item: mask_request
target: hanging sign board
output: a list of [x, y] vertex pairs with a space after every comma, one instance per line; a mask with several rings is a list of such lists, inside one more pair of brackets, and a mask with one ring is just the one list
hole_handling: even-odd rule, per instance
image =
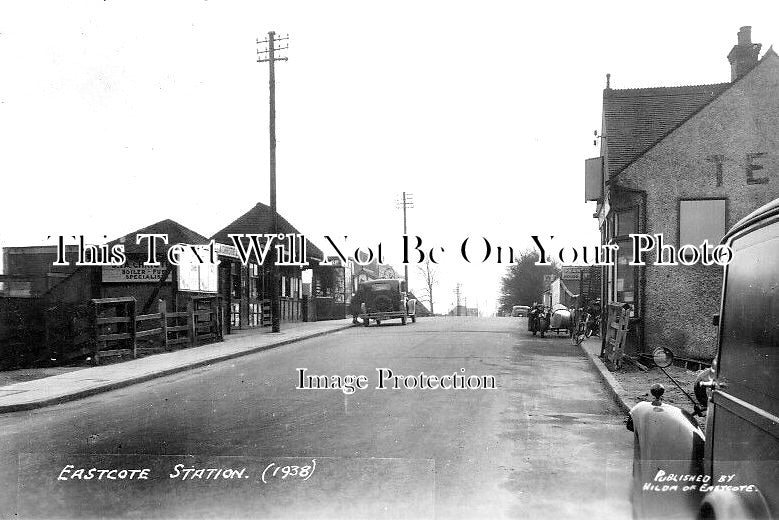
[[231, 258], [240, 259], [238, 251], [236, 247], [232, 245], [228, 245], [219, 243], [214, 243], [214, 249], [217, 255]]

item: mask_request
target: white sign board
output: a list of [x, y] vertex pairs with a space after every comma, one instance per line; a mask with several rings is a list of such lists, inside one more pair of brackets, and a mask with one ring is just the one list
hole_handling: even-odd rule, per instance
[[578, 266], [563, 266], [561, 269], [562, 280], [580, 280], [582, 277], [583, 268]]
[[235, 246], [218, 243], [215, 242], [214, 249], [217, 255], [222, 256], [239, 259], [240, 257], [237, 249]]
[[178, 289], [181, 291], [196, 292], [205, 292], [216, 293], [218, 290], [218, 264], [210, 263], [208, 246], [198, 247], [199, 258], [189, 247], [179, 255], [178, 276]]
[[[109, 283], [159, 283], [168, 267], [163, 265], [159, 266], [144, 266], [142, 261], [133, 262], [129, 260], [124, 266], [102, 266], [102, 282]], [[164, 282], [167, 283], [171, 282], [170, 272]]]

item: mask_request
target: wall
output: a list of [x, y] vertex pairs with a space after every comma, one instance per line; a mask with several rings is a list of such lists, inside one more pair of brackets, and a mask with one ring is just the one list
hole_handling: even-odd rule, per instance
[[[663, 233], [667, 242], [677, 244], [679, 229], [679, 201], [683, 198], [726, 198], [726, 228], [730, 228], [739, 220], [757, 208], [779, 196], [779, 58], [773, 56], [766, 59], [756, 68], [622, 172], [617, 179], [620, 185], [646, 191], [646, 233]], [[645, 269], [644, 320], [645, 350], [649, 351], [658, 346], [667, 346], [680, 356], [710, 360], [716, 350], [716, 330], [711, 324], [711, 314], [718, 313], [723, 269], [718, 266], [698, 266], [689, 267], [650, 266]], [[750, 171], [749, 163], [761, 165], [762, 169]], [[764, 153], [751, 160], [746, 154]]]

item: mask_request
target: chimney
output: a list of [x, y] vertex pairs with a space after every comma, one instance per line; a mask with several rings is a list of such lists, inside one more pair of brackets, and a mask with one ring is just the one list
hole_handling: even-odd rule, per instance
[[751, 26], [742, 26], [737, 34], [738, 42], [732, 49], [727, 57], [731, 65], [731, 82], [735, 81], [751, 70], [758, 63], [758, 56], [761, 48], [761, 44], [751, 42]]

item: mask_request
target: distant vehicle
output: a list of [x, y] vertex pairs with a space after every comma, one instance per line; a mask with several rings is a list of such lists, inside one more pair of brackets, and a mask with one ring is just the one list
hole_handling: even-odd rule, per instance
[[511, 317], [523, 317], [528, 316], [530, 310], [530, 306], [520, 305], [516, 305], [512, 307]]
[[365, 282], [360, 285], [358, 289], [360, 301], [360, 312], [359, 317], [367, 328], [370, 324], [370, 320], [374, 320], [378, 326], [384, 320], [400, 318], [402, 325], [406, 325], [408, 318], [415, 324], [416, 320], [415, 306], [416, 299], [409, 299], [404, 280], [392, 279], [379, 279]]
[[548, 330], [550, 318], [550, 310], [540, 303], [534, 303], [532, 310], [529, 312], [529, 316], [527, 321], [528, 329], [533, 335], [540, 334], [540, 337], [544, 337], [545, 332]]
[[555, 304], [551, 309], [551, 311], [548, 330], [552, 331], [559, 335], [561, 332], [571, 337], [573, 330], [572, 312], [565, 305], [559, 304]]
[[[718, 350], [712, 368], [700, 373], [694, 387], [695, 399], [686, 394], [695, 404], [693, 414], [662, 402], [664, 388], [658, 384], [652, 385], [653, 402], [640, 402], [631, 410], [627, 422], [628, 429], [634, 431], [633, 510], [635, 518], [669, 518], [734, 519], [779, 518], [779, 359], [779, 207], [779, 198], [737, 223], [722, 240], [734, 252], [731, 261], [725, 268], [720, 313], [712, 318], [718, 329]], [[654, 363], [662, 369], [673, 363], [673, 352], [661, 346], [653, 352]], [[694, 418], [707, 408], [705, 436]], [[658, 493], [656, 489], [676, 485], [678, 490]], [[683, 486], [693, 486], [691, 491], [683, 492]]]

